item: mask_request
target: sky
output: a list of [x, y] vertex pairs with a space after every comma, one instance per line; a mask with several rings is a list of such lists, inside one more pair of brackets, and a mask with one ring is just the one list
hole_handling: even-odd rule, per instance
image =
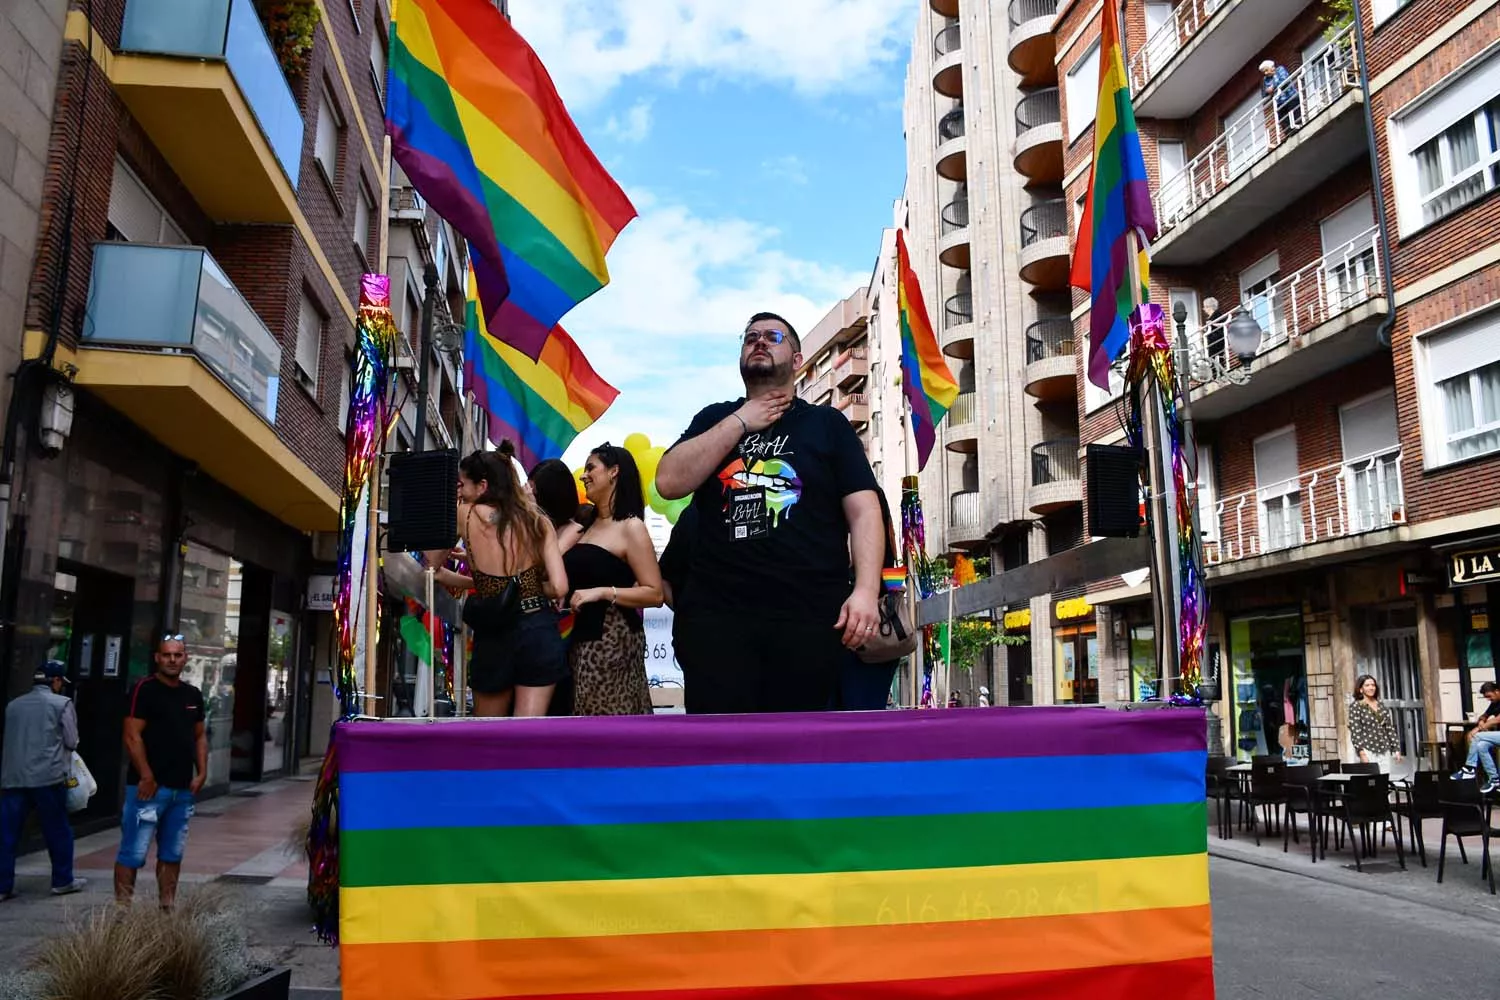
[[670, 446], [702, 405], [739, 396], [737, 337], [751, 313], [767, 309], [784, 315], [802, 333], [834, 304], [867, 283], [905, 178], [901, 110], [904, 74], [919, 0], [510, 0], [512, 21], [541, 57], [586, 138], [640, 212], [608, 254], [611, 284], [575, 309], [563, 322], [602, 377], [622, 391], [602, 420], [584, 432], [564, 458], [578, 468], [591, 447], [639, 432]]

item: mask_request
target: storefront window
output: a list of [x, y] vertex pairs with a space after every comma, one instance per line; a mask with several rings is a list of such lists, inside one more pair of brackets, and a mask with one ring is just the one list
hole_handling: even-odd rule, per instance
[[287, 724], [291, 704], [289, 695], [296, 658], [296, 630], [294, 617], [287, 612], [272, 610], [268, 646], [266, 689], [266, 719], [262, 773], [263, 778], [278, 772], [284, 767], [285, 744], [288, 737]]
[[1154, 638], [1154, 625], [1137, 625], [1130, 628], [1131, 701], [1144, 701], [1159, 696], [1160, 671], [1157, 661]]
[[1055, 648], [1055, 703], [1060, 704], [1096, 704], [1099, 700], [1099, 656], [1097, 636], [1093, 628], [1085, 630], [1075, 629], [1059, 631], [1056, 635]]
[[183, 563], [180, 629], [187, 647], [188, 663], [183, 676], [203, 692], [206, 707], [209, 760], [207, 784], [211, 786], [229, 783], [231, 766], [231, 741], [234, 719], [234, 685], [237, 669], [243, 565], [230, 556], [196, 543], [188, 543]]
[[1244, 759], [1259, 755], [1282, 755], [1292, 762], [1310, 757], [1311, 744], [1301, 616], [1296, 614], [1271, 617], [1233, 619], [1229, 624], [1232, 673], [1233, 719], [1236, 755]]

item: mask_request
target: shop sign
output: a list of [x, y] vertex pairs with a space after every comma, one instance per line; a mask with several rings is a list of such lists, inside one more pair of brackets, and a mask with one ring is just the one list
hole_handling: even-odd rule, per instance
[[1461, 586], [1496, 581], [1500, 581], [1500, 546], [1493, 546], [1482, 549], [1470, 550], [1452, 554], [1450, 558], [1449, 575], [1451, 586]]
[[1003, 625], [1006, 630], [1019, 630], [1029, 628], [1032, 620], [1030, 608], [1007, 612], [1004, 616]]
[[1095, 610], [1086, 598], [1080, 597], [1056, 602], [1054, 613], [1056, 618], [1061, 621], [1065, 621], [1089, 617]]
[[307, 601], [307, 611], [333, 611], [335, 599], [335, 575], [311, 575], [308, 580]]

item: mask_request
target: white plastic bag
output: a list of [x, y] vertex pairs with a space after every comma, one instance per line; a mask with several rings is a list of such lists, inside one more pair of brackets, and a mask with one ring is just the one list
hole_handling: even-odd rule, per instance
[[66, 797], [68, 812], [73, 813], [81, 811], [87, 807], [89, 801], [97, 791], [97, 784], [81, 756], [74, 750], [71, 755], [71, 771], [66, 783], [67, 788]]

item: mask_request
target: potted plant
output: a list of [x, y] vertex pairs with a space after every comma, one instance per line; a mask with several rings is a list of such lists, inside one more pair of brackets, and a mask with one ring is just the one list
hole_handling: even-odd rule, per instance
[[321, 17], [321, 10], [315, 0], [255, 0], [255, 7], [284, 73], [290, 78], [301, 77], [307, 71], [307, 60], [314, 46], [316, 30]]

